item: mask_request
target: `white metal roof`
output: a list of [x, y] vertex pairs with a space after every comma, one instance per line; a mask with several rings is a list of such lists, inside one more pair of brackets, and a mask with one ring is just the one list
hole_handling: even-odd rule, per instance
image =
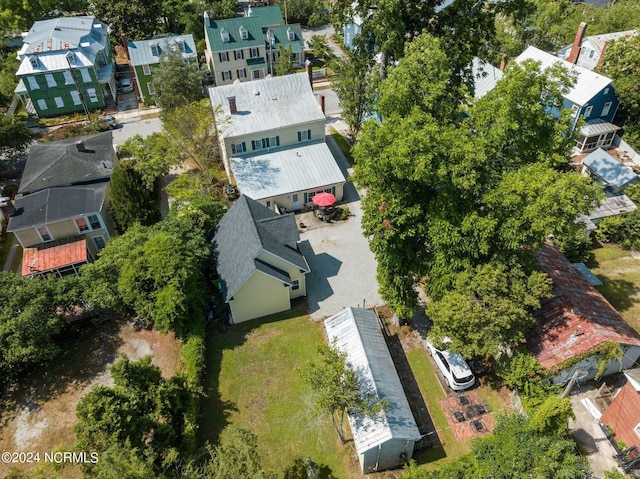
[[255, 156], [231, 159], [231, 168], [240, 192], [255, 200], [271, 198], [345, 182], [345, 178], [327, 145], [323, 141], [305, 146], [291, 148]]
[[587, 121], [585, 126], [580, 130], [580, 134], [585, 137], [589, 137], [617, 131], [621, 128], [609, 122], [607, 122], [601, 119], [595, 119], [593, 120]]
[[[65, 70], [69, 70], [69, 63], [67, 60], [68, 51], [55, 51], [57, 52], [42, 53], [37, 56], [38, 67], [34, 68], [31, 63], [29, 56], [24, 57], [16, 73], [17, 76], [42, 73], [52, 72]], [[95, 62], [95, 53], [84, 49], [73, 51], [74, 59], [73, 68], [87, 68], [93, 66]]]
[[360, 454], [393, 438], [418, 441], [421, 437], [384, 338], [376, 315], [373, 311], [354, 308], [348, 308], [325, 320], [324, 325], [330, 342], [336, 341], [336, 345], [339, 350], [347, 353], [347, 360], [357, 373], [364, 389], [389, 403], [389, 407], [376, 419], [359, 416], [349, 416], [356, 450]]
[[191, 34], [185, 35], [169, 35], [142, 41], [128, 42], [128, 48], [131, 66], [148, 65], [157, 63], [161, 60], [159, 55], [153, 55], [151, 48], [152, 43], [158, 45], [160, 49], [159, 54], [168, 49], [172, 48], [180, 42], [183, 42], [184, 50], [182, 54], [183, 58], [196, 58], [197, 54], [194, 40]]
[[503, 72], [499, 69], [477, 57], [474, 57], [472, 63], [472, 71], [474, 82], [474, 97], [477, 99], [481, 98], [494, 88], [496, 84], [503, 76]]
[[[623, 31], [587, 36], [582, 39], [581, 43], [581, 47], [587, 44], [589, 45], [601, 55], [605, 49], [606, 44], [611, 41], [627, 36], [634, 36], [638, 34], [637, 30], [626, 30], [628, 31]], [[571, 44], [564, 47], [558, 51], [558, 56], [563, 59], [566, 59], [569, 55], [573, 46]]]
[[540, 62], [543, 71], [555, 64], [560, 64], [567, 68], [570, 72], [574, 72], [577, 76], [575, 85], [565, 96], [566, 99], [575, 105], [582, 106], [586, 104], [597, 94], [613, 82], [612, 80], [580, 66], [574, 65], [551, 54], [538, 49], [530, 45], [523, 53], [516, 58], [516, 62], [521, 63], [528, 59]]
[[637, 181], [638, 175], [630, 168], [624, 165], [600, 147], [582, 160], [582, 163], [607, 184], [616, 187], [624, 187], [631, 182]]
[[[325, 117], [312, 90], [307, 72], [237, 83], [209, 88], [209, 93], [213, 108], [221, 106], [223, 112], [218, 119], [218, 124], [223, 137], [232, 137], [292, 126], [319, 120], [324, 120]], [[235, 96], [238, 113], [231, 115], [227, 97]]]

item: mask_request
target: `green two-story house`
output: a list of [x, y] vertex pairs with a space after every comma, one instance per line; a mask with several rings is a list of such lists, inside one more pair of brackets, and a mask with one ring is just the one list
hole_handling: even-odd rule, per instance
[[18, 53], [20, 65], [16, 73], [20, 80], [15, 92], [20, 98], [28, 113], [43, 117], [47, 117], [102, 108], [109, 103], [115, 104], [117, 92], [114, 74], [115, 70], [114, 61], [107, 31], [107, 25], [91, 16], [60, 18], [35, 22], [24, 38], [22, 47]]
[[166, 35], [156, 36], [150, 40], [128, 42], [128, 55], [133, 72], [136, 91], [139, 101], [147, 105], [155, 105], [156, 87], [153, 80], [154, 72], [159, 68], [162, 53], [172, 50], [180, 51], [184, 60], [197, 65], [198, 63], [195, 43], [192, 35], [178, 35], [168, 34]]

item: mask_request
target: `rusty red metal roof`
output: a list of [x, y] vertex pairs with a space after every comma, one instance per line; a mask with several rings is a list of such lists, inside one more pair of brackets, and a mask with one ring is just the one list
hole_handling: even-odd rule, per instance
[[552, 278], [554, 297], [544, 302], [537, 315], [537, 323], [527, 334], [527, 347], [544, 368], [552, 369], [566, 361], [581, 356], [606, 341], [614, 341], [622, 345], [631, 345], [640, 346], [640, 335], [629, 325], [624, 320], [614, 307], [605, 299], [599, 291], [589, 284], [581, 274], [552, 244], [549, 243], [538, 251], [538, 257], [541, 268]]
[[34, 247], [25, 248], [23, 252], [22, 267], [22, 276], [27, 276], [52, 271], [65, 266], [78, 263], [87, 262], [87, 249], [85, 237], [76, 238], [56, 241], [49, 243], [40, 244]]
[[630, 382], [627, 382], [615, 397], [600, 419], [603, 424], [610, 426], [615, 434], [616, 439], [623, 441], [628, 448], [634, 445], [640, 447], [640, 439], [633, 429], [640, 423], [640, 394], [635, 390]]

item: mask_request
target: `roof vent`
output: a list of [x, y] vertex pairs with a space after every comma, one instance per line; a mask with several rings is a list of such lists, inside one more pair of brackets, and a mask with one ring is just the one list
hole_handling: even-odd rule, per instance
[[260, 91], [256, 89], [256, 90], [253, 91], [253, 94], [256, 96], [260, 96]]
[[75, 145], [77, 149], [77, 151], [81, 152], [85, 152], [86, 150], [86, 148], [84, 142], [81, 140], [79, 140], [75, 142]]
[[230, 96], [228, 97], [227, 98], [228, 102], [231, 115], [237, 113], [236, 97], [234, 96]]

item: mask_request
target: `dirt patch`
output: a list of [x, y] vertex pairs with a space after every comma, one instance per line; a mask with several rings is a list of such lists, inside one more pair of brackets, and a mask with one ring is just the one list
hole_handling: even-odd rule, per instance
[[[76, 422], [75, 408], [79, 400], [97, 384], [112, 385], [108, 369], [124, 352], [134, 361], [150, 353], [153, 357], [153, 363], [160, 367], [164, 377], [171, 377], [177, 369], [179, 361], [179, 343], [173, 334], [163, 336], [155, 331], [135, 331], [131, 325], [123, 321], [113, 321], [81, 330], [76, 336], [65, 340], [63, 346], [65, 351], [49, 365], [25, 378], [2, 398], [0, 405], [0, 451], [19, 452], [39, 452], [42, 457], [47, 452], [70, 450], [74, 442], [73, 426]], [[81, 477], [79, 467], [65, 468], [64, 477]], [[0, 463], [0, 477], [5, 477], [9, 471], [8, 465]], [[20, 470], [29, 470], [38, 464], [17, 465]]]

